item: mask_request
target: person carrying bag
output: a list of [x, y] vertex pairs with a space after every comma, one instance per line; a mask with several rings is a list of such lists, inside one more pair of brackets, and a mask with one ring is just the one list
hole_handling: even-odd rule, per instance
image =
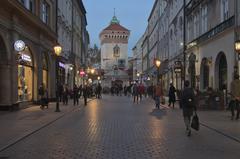
[[[194, 92], [193, 88], [190, 88], [190, 83], [189, 81], [185, 81], [184, 87], [185, 86], [184, 90], [182, 92], [181, 101], [180, 101], [182, 106], [184, 121], [185, 123], [187, 136], [191, 136], [191, 127], [193, 124], [193, 127], [198, 129], [199, 131], [199, 124], [198, 117], [196, 111], [195, 95]], [[192, 119], [194, 110], [195, 112], [194, 116], [193, 121]], [[192, 124], [191, 123], [192, 120]]]

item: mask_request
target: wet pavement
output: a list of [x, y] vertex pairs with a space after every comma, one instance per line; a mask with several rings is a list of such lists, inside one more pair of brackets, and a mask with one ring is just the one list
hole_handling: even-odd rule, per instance
[[[209, 123], [210, 128], [202, 126], [199, 132], [193, 131], [191, 138], [186, 136], [181, 110], [177, 109], [172, 110], [167, 107], [163, 107], [159, 110], [155, 109], [152, 99], [144, 99], [138, 104], [134, 104], [131, 98], [126, 97], [108, 96], [103, 96], [102, 100], [93, 100], [89, 102], [87, 107], [72, 110], [61, 118], [42, 128], [0, 152], [0, 158], [3, 157], [17, 159], [56, 159], [120, 159], [146, 159], [150, 158], [167, 159], [186, 159], [190, 158], [199, 159], [237, 159], [240, 155], [240, 143], [232, 138], [211, 129], [214, 125], [214, 121], [208, 121], [208, 111], [199, 113], [200, 120], [207, 124]], [[234, 130], [230, 130], [236, 132], [229, 135], [238, 134], [239, 129], [237, 128]], [[217, 129], [222, 121], [215, 121]], [[236, 121], [234, 126], [240, 126], [240, 122]], [[229, 122], [228, 118], [221, 119]], [[229, 134], [226, 130], [225, 134]]]

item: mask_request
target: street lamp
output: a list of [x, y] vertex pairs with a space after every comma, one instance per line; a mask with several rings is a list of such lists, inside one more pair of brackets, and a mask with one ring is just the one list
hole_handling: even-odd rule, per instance
[[57, 46], [54, 46], [54, 50], [56, 57], [56, 108], [55, 112], [60, 112], [59, 105], [59, 78], [58, 80], [59, 72], [59, 66], [58, 57], [60, 56], [62, 49], [63, 48], [59, 45], [55, 45]]
[[174, 67], [174, 71], [176, 75], [176, 87], [178, 90], [178, 74], [181, 74], [182, 70], [182, 64], [180, 60], [176, 60], [178, 61], [175, 61]]
[[235, 49], [238, 54], [240, 53], [240, 40], [237, 40], [235, 43]]
[[157, 59], [155, 62], [155, 64], [157, 68], [157, 83], [159, 83], [159, 81], [160, 69], [161, 61]]
[[91, 74], [94, 74], [95, 72], [95, 70], [93, 69], [91, 69]]
[[97, 78], [99, 82], [100, 78], [101, 79], [99, 75]]

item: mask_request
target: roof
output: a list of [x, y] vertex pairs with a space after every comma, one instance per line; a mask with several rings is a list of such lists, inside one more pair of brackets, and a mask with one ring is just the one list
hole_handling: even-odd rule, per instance
[[120, 25], [120, 22], [115, 15], [114, 15], [111, 21], [109, 26], [104, 29], [105, 30], [110, 30], [125, 31], [130, 31], [124, 27]]
[[115, 23], [111, 23], [109, 26], [104, 29], [105, 30], [111, 30], [124, 31], [129, 31], [129, 30], [119, 24]]

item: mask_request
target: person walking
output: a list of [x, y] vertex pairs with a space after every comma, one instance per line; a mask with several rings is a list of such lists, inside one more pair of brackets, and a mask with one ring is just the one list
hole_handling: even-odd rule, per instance
[[184, 121], [186, 128], [186, 132], [188, 136], [191, 136], [191, 122], [194, 110], [196, 114], [196, 111], [195, 96], [193, 88], [190, 88], [190, 82], [187, 80], [184, 85], [185, 87], [183, 91], [182, 92], [181, 99], [180, 101], [182, 106]]
[[138, 94], [139, 96], [138, 91], [138, 87], [136, 83], [135, 83], [132, 88], [132, 93], [134, 100], [133, 99], [134, 104], [136, 101], [138, 104]]
[[68, 99], [69, 91], [67, 85], [64, 86], [63, 95], [63, 103], [64, 105], [68, 105]]
[[63, 96], [64, 88], [62, 84], [59, 84], [58, 88], [59, 100], [61, 102], [63, 102]]
[[140, 101], [142, 100], [142, 97], [144, 93], [144, 87], [143, 83], [140, 83], [138, 87], [138, 89]]
[[96, 88], [96, 96], [99, 100], [101, 98], [101, 94], [102, 88], [100, 83], [99, 82]]
[[43, 109], [44, 105], [44, 87], [43, 83], [41, 84], [40, 85], [38, 89], [38, 93], [40, 97], [40, 108]]
[[172, 83], [171, 82], [168, 95], [169, 97], [169, 105], [168, 106], [170, 107], [172, 103], [173, 105], [173, 106], [172, 106], [174, 110], [174, 104], [175, 104], [176, 100], [176, 98], [175, 94], [176, 90]]
[[163, 95], [163, 93], [162, 88], [160, 82], [159, 84], [159, 81], [155, 87], [154, 92], [156, 107], [158, 109], [160, 109], [160, 99]]
[[79, 98], [78, 100], [79, 94], [79, 90], [76, 84], [75, 83], [73, 90], [73, 95], [74, 105], [78, 104], [77, 105], [79, 104]]
[[48, 110], [49, 99], [48, 92], [47, 88], [46, 90], [45, 88], [43, 100], [44, 101], [43, 104], [43, 108], [46, 106]]
[[82, 89], [83, 96], [84, 100], [84, 104], [86, 107], [87, 103], [87, 100], [89, 92], [88, 88], [89, 87], [85, 84]]
[[236, 117], [235, 119], [238, 120], [239, 119], [240, 111], [240, 84], [239, 75], [236, 74], [234, 77], [234, 79], [231, 83], [231, 91], [232, 99], [232, 103], [230, 107], [232, 116], [231, 117], [232, 121], [233, 120], [235, 116], [235, 109], [236, 111]]

